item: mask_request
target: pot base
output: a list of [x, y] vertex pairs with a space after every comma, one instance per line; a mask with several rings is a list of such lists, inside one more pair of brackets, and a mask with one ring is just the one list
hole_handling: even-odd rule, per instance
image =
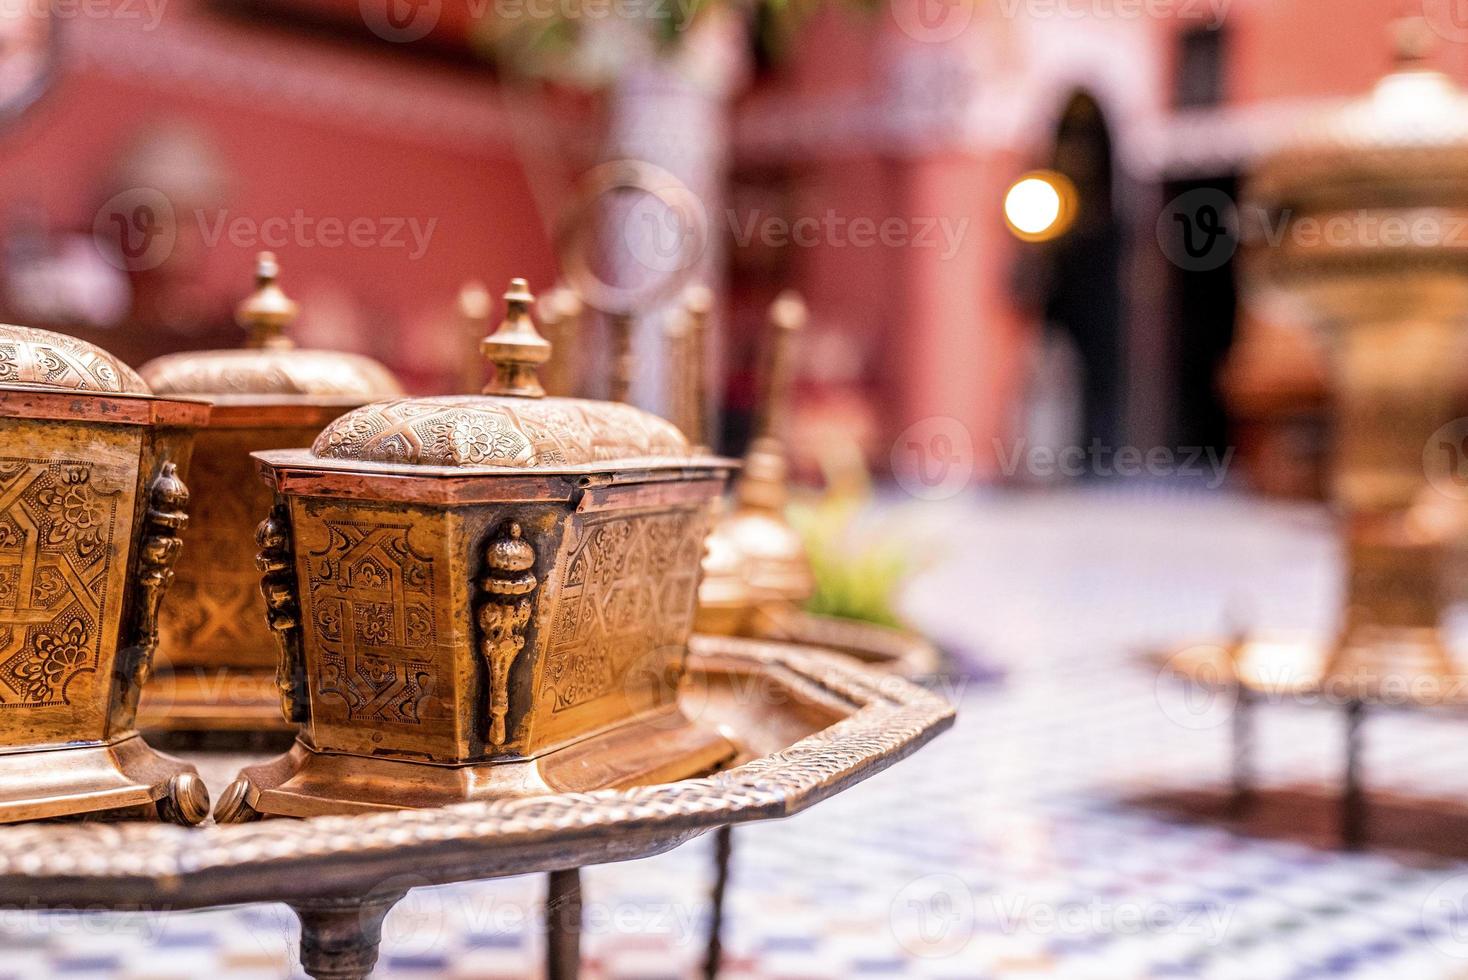
[[59, 747], [43, 747], [0, 754], [0, 823], [59, 818], [107, 819], [111, 818], [156, 819], [190, 826], [199, 823], [209, 812], [209, 794], [193, 765], [155, 751], [135, 733], [110, 743]]
[[587, 792], [678, 780], [709, 773], [735, 760], [738, 748], [723, 735], [690, 721], [675, 708], [635, 720], [532, 759], [513, 759], [453, 766], [379, 757], [364, 757], [318, 751], [298, 739], [289, 752], [267, 762], [245, 768], [223, 794], [214, 813], [218, 823], [248, 822], [266, 816], [306, 817], [434, 807], [464, 802], [570, 792]]

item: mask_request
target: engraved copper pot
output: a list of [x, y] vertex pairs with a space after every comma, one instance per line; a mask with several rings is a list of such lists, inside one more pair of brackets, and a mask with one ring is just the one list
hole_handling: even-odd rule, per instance
[[1331, 493], [1345, 520], [1348, 568], [1345, 613], [1326, 668], [1336, 675], [1352, 674], [1366, 684], [1385, 667], [1450, 673], [1452, 665], [1438, 630], [1441, 584], [1438, 563], [1465, 527], [1462, 502], [1434, 491], [1428, 479], [1436, 435], [1453, 417], [1453, 393], [1468, 346], [1468, 234], [1468, 95], [1446, 76], [1424, 65], [1427, 26], [1419, 18], [1398, 23], [1398, 65], [1371, 93], [1313, 122], [1260, 166], [1246, 191], [1246, 280], [1257, 296], [1295, 302], [1318, 324], [1329, 345], [1336, 398], [1336, 430]]
[[147, 680], [157, 639], [160, 606], [180, 550], [188, 493], [182, 481], [195, 428], [207, 423], [209, 406], [201, 402], [154, 397], [139, 376], [102, 350], [63, 335], [0, 324], [0, 635], [0, 798], [0, 822], [98, 813], [153, 817], [193, 824], [208, 814], [208, 795], [193, 768], [146, 746], [134, 725], [139, 693]]
[[173, 600], [163, 612], [157, 672], [142, 701], [141, 723], [145, 730], [220, 731], [289, 730], [280, 714], [274, 683], [277, 643], [268, 628], [255, 565], [254, 529], [273, 503], [268, 489], [258, 480], [250, 453], [256, 450], [308, 446], [324, 426], [350, 408], [402, 393], [399, 384], [383, 365], [361, 355], [296, 348], [284, 333], [297, 309], [277, 284], [278, 266], [272, 253], [262, 253], [257, 260], [256, 289], [239, 307], [236, 318], [248, 337], [242, 349], [190, 352], [163, 356], [144, 365], [139, 372], [156, 393], [207, 398], [214, 405], [209, 427], [198, 434], [191, 478], [195, 499], [189, 546], [178, 564]]
[[260, 532], [263, 586], [282, 648], [279, 679], [287, 715], [302, 726], [291, 753], [242, 772], [215, 814], [224, 821], [445, 803], [545, 791], [581, 791], [675, 779], [708, 771], [732, 757], [735, 746], [682, 712], [677, 699], [712, 504], [726, 485], [730, 462], [695, 454], [674, 425], [628, 405], [544, 396], [535, 372], [551, 351], [530, 320], [531, 297], [522, 279], [507, 292], [508, 317], [482, 345], [497, 373], [483, 395], [380, 402], [346, 414], [323, 431], [309, 450], [256, 453], [279, 502]]

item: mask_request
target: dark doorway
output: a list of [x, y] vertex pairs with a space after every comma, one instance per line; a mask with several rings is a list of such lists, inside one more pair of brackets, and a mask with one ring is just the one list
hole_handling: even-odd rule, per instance
[[1079, 92], [1069, 100], [1058, 125], [1052, 167], [1075, 184], [1078, 205], [1073, 226], [1048, 247], [1048, 273], [1044, 312], [1047, 328], [1062, 331], [1074, 346], [1081, 365], [1081, 444], [1119, 447], [1123, 436], [1125, 340], [1122, 325], [1122, 304], [1119, 278], [1124, 245], [1122, 226], [1115, 209], [1112, 139], [1099, 104], [1088, 95]]
[[[1232, 214], [1216, 215], [1237, 199], [1238, 180], [1233, 176], [1222, 177], [1168, 182], [1163, 191], [1168, 204], [1162, 217], [1172, 220], [1171, 233], [1179, 236], [1174, 248], [1163, 248], [1172, 257], [1169, 312], [1176, 385], [1175, 438], [1179, 446], [1212, 448], [1222, 454], [1230, 443], [1228, 413], [1219, 386], [1219, 374], [1235, 336], [1237, 301], [1234, 260], [1237, 234]], [[1190, 256], [1182, 243], [1190, 232], [1217, 225], [1221, 220], [1228, 228], [1210, 249]]]

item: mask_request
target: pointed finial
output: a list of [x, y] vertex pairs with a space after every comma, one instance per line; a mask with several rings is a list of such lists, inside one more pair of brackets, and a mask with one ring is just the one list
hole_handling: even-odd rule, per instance
[[236, 309], [236, 323], [247, 332], [247, 346], [255, 348], [288, 348], [295, 345], [282, 332], [296, 318], [297, 306], [278, 286], [279, 266], [274, 252], [262, 251], [256, 257], [255, 290]]
[[1390, 24], [1393, 52], [1393, 70], [1408, 70], [1420, 67], [1426, 62], [1434, 46], [1434, 36], [1432, 28], [1425, 17], [1420, 15], [1407, 15], [1395, 19]]
[[769, 320], [773, 333], [757, 409], [758, 414], [754, 431], [756, 436], [774, 436], [781, 425], [788, 405], [792, 371], [793, 345], [796, 334], [804, 328], [808, 318], [807, 308], [799, 293], [793, 290], [786, 290], [781, 292], [769, 309]]
[[545, 392], [535, 371], [551, 357], [551, 345], [537, 331], [529, 311], [535, 301], [524, 278], [514, 278], [504, 296], [507, 306], [505, 318], [494, 333], [481, 341], [481, 352], [495, 366], [495, 375], [483, 390], [484, 394], [504, 395], [537, 398], [544, 396]]

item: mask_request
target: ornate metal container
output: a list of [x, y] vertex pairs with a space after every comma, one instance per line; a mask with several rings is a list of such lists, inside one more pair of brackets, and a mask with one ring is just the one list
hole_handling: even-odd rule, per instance
[[1262, 295], [1300, 302], [1328, 339], [1337, 398], [1332, 496], [1346, 518], [1349, 568], [1344, 622], [1327, 669], [1379, 673], [1389, 662], [1437, 672], [1452, 669], [1438, 631], [1440, 580], [1435, 564], [1466, 524], [1461, 502], [1431, 490], [1424, 466], [1460, 450], [1446, 444], [1434, 457], [1433, 436], [1454, 416], [1453, 394], [1468, 347], [1468, 238], [1461, 233], [1468, 221], [1468, 96], [1452, 80], [1422, 63], [1430, 32], [1419, 17], [1397, 23], [1398, 66], [1367, 95], [1316, 121], [1262, 164], [1247, 189], [1247, 281]]
[[0, 822], [106, 812], [196, 823], [208, 813], [208, 795], [192, 766], [153, 751], [133, 727], [139, 694], [149, 675], [163, 596], [173, 578], [189, 494], [179, 476], [187, 466], [194, 429], [207, 423], [209, 408], [204, 402], [156, 398], [138, 375], [102, 350], [69, 337], [24, 327], [0, 325], [0, 636], [0, 770]]
[[684, 715], [677, 699], [712, 503], [723, 491], [731, 463], [695, 453], [672, 424], [628, 405], [544, 397], [535, 369], [551, 355], [528, 315], [534, 299], [521, 279], [507, 292], [508, 317], [481, 346], [497, 370], [484, 395], [392, 400], [352, 411], [325, 428], [309, 450], [256, 453], [279, 502], [260, 530], [262, 585], [282, 647], [279, 679], [287, 716], [303, 727], [290, 754], [244, 771], [217, 808], [220, 820], [429, 805], [523, 794], [629, 786], [708, 772], [735, 754], [728, 739]]
[[256, 291], [241, 304], [236, 319], [249, 335], [245, 348], [174, 354], [154, 359], [139, 372], [156, 393], [204, 397], [214, 404], [209, 427], [197, 436], [192, 478], [195, 494], [195, 521], [177, 571], [174, 598], [163, 613], [157, 675], [144, 696], [140, 720], [146, 730], [235, 730], [288, 729], [279, 713], [274, 681], [277, 646], [268, 628], [254, 564], [254, 529], [273, 504], [268, 489], [257, 479], [251, 451], [309, 445], [324, 426], [347, 409], [402, 393], [396, 379], [380, 363], [359, 355], [296, 348], [283, 332], [296, 315], [296, 305], [277, 286], [279, 266], [268, 251], [257, 258]]

